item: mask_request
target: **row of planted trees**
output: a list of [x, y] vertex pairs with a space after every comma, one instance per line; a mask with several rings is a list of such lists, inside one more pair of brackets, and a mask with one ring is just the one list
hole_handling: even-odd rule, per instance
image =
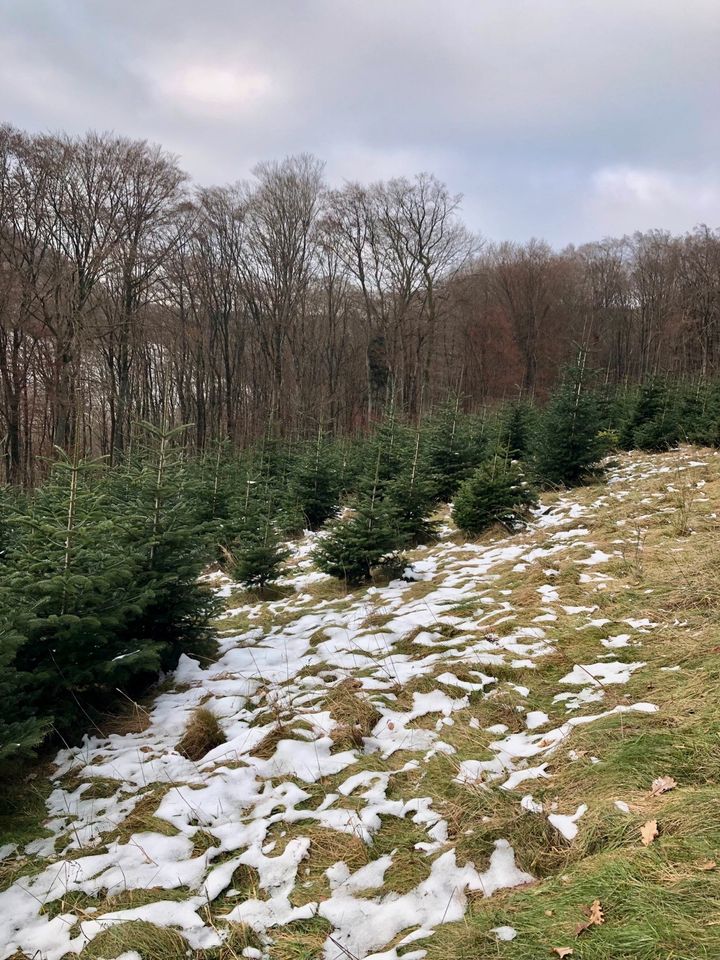
[[318, 434], [313, 441], [291, 444], [272, 437], [239, 456], [224, 444], [200, 457], [188, 457], [185, 428], [171, 430], [136, 424], [131, 454], [115, 465], [63, 455], [54, 462], [47, 481], [30, 496], [8, 487], [0, 498], [0, 761], [31, 752], [47, 738], [74, 737], [122, 694], [133, 696], [176, 663], [181, 653], [212, 655], [210, 623], [217, 603], [198, 579], [206, 567], [219, 567], [248, 587], [261, 589], [283, 574], [288, 541], [306, 529], [320, 530], [313, 556], [317, 568], [352, 585], [368, 580], [377, 568], [402, 569], [402, 552], [438, 535], [437, 506], [453, 499], [455, 524], [472, 537], [497, 521], [512, 529], [534, 503], [536, 488], [576, 484], [593, 475], [602, 456], [616, 447], [664, 450], [681, 440], [720, 444], [720, 384], [667, 384], [656, 382], [612, 393], [597, 389], [582, 366], [569, 370], [544, 410], [523, 402], [475, 415], [462, 414], [459, 402], [450, 402], [416, 426], [390, 414], [371, 434], [342, 440]]

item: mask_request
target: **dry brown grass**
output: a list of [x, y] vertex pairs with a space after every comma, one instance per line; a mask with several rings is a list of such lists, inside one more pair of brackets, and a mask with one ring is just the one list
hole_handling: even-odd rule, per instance
[[261, 759], [270, 759], [274, 754], [278, 744], [282, 740], [288, 738], [289, 734], [288, 728], [278, 722], [252, 750], [252, 755]]
[[249, 948], [257, 950], [263, 946], [259, 936], [249, 925], [242, 923], [233, 923], [224, 931], [217, 931], [224, 935], [224, 940], [220, 947], [208, 952], [210, 960], [241, 960], [245, 955], [243, 951]]
[[97, 726], [102, 735], [108, 737], [112, 735], [122, 736], [144, 732], [150, 726], [150, 716], [149, 711], [144, 705], [127, 697], [113, 713], [102, 717], [98, 722]]
[[349, 748], [362, 746], [364, 737], [368, 737], [381, 718], [381, 714], [370, 700], [365, 695], [358, 693], [362, 686], [359, 681], [348, 678], [332, 688], [325, 705], [339, 725], [332, 732], [331, 737], [336, 745]]
[[225, 736], [218, 720], [214, 713], [205, 707], [199, 707], [190, 715], [183, 735], [176, 745], [176, 749], [181, 755], [194, 762], [198, 762], [211, 750], [225, 742]]

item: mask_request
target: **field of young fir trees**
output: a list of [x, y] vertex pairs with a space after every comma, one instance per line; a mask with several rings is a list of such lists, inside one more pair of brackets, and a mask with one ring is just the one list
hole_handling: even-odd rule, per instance
[[221, 443], [199, 456], [187, 452], [185, 427], [166, 430], [140, 422], [134, 425], [132, 452], [112, 467], [104, 460], [81, 460], [59, 449], [45, 480], [33, 493], [6, 487], [0, 497], [0, 691], [4, 707], [0, 723], [0, 761], [6, 773], [45, 746], [74, 742], [117, 702], [138, 697], [184, 654], [213, 657], [212, 617], [218, 612], [218, 599], [199, 579], [205, 570], [219, 570], [262, 596], [282, 574], [288, 542], [307, 529], [323, 531], [312, 556], [316, 568], [353, 587], [380, 575], [403, 575], [403, 551], [433, 540], [438, 526], [434, 516], [439, 506], [452, 500], [455, 525], [470, 539], [497, 523], [511, 531], [522, 524], [541, 490], [581, 484], [602, 474], [601, 460], [619, 450], [664, 451], [684, 441], [710, 446], [720, 444], [720, 384], [658, 381], [621, 389], [602, 389], [582, 364], [567, 369], [558, 387], [543, 407], [521, 401], [470, 415], [453, 399], [416, 424], [392, 412], [362, 436], [339, 438], [319, 433], [314, 441], [292, 442], [271, 437], [239, 454]]

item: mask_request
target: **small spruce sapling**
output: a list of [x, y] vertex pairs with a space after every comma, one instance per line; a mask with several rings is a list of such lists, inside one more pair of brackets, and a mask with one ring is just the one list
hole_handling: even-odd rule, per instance
[[502, 412], [499, 419], [497, 437], [497, 451], [499, 455], [503, 455], [512, 460], [526, 460], [531, 450], [533, 435], [537, 427], [535, 411], [532, 405], [526, 401], [520, 400], [513, 403]]
[[431, 475], [427, 462], [421, 454], [422, 432], [417, 429], [412, 459], [408, 464], [404, 464], [395, 477], [386, 482], [384, 492], [387, 503], [395, 512], [399, 528], [408, 546], [416, 546], [432, 540], [437, 534], [437, 523], [429, 519], [436, 504], [437, 485]]
[[482, 465], [462, 484], [454, 500], [452, 516], [455, 523], [465, 534], [478, 535], [496, 523], [500, 523], [511, 531], [524, 522], [530, 510], [537, 502], [536, 493], [527, 482], [519, 464], [500, 457], [496, 457]]
[[676, 446], [680, 435], [680, 429], [676, 412], [677, 400], [666, 383], [656, 379], [642, 383], [621, 433], [622, 445], [627, 449], [639, 449], [650, 452], [660, 452]]
[[354, 585], [369, 581], [374, 567], [394, 565], [399, 562], [399, 553], [407, 545], [408, 539], [402, 528], [396, 506], [388, 499], [383, 499], [380, 493], [380, 466], [383, 448], [378, 445], [375, 468], [375, 481], [369, 493], [361, 492], [351, 506], [350, 516], [331, 523], [327, 532], [319, 541], [312, 557], [320, 570]]
[[339, 505], [341, 479], [334, 448], [324, 440], [320, 430], [316, 441], [311, 448], [302, 450], [291, 465], [288, 481], [288, 493], [289, 501], [303, 519], [306, 527], [311, 530], [316, 530], [337, 513]]
[[580, 482], [596, 470], [598, 462], [607, 451], [607, 443], [602, 433], [603, 423], [597, 397], [589, 385], [589, 376], [586, 370], [585, 356], [581, 355], [577, 364], [565, 371], [561, 382], [553, 394], [544, 412], [538, 436], [539, 441], [535, 455], [535, 466], [538, 477], [546, 484], [571, 486]]
[[485, 447], [483, 432], [471, 418], [462, 414], [459, 408], [459, 397], [446, 404], [433, 416], [429, 419], [423, 428], [425, 459], [436, 486], [435, 495], [439, 502], [448, 502], [461, 484], [482, 461]]
[[228, 553], [228, 572], [238, 582], [248, 587], [262, 590], [282, 574], [282, 567], [289, 554], [272, 520], [273, 509], [271, 500], [260, 503], [250, 494], [253, 490], [252, 482], [249, 478], [246, 482], [246, 494], [244, 514], [236, 540]]

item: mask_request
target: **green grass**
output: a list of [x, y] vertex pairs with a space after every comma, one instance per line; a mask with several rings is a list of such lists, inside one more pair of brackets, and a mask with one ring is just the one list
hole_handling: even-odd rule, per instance
[[140, 954], [141, 960], [186, 960], [189, 954], [188, 944], [184, 937], [176, 931], [166, 927], [159, 927], [145, 921], [128, 921], [112, 926], [92, 940], [80, 953], [81, 960], [104, 960], [115, 957], [124, 952], [133, 950]]

